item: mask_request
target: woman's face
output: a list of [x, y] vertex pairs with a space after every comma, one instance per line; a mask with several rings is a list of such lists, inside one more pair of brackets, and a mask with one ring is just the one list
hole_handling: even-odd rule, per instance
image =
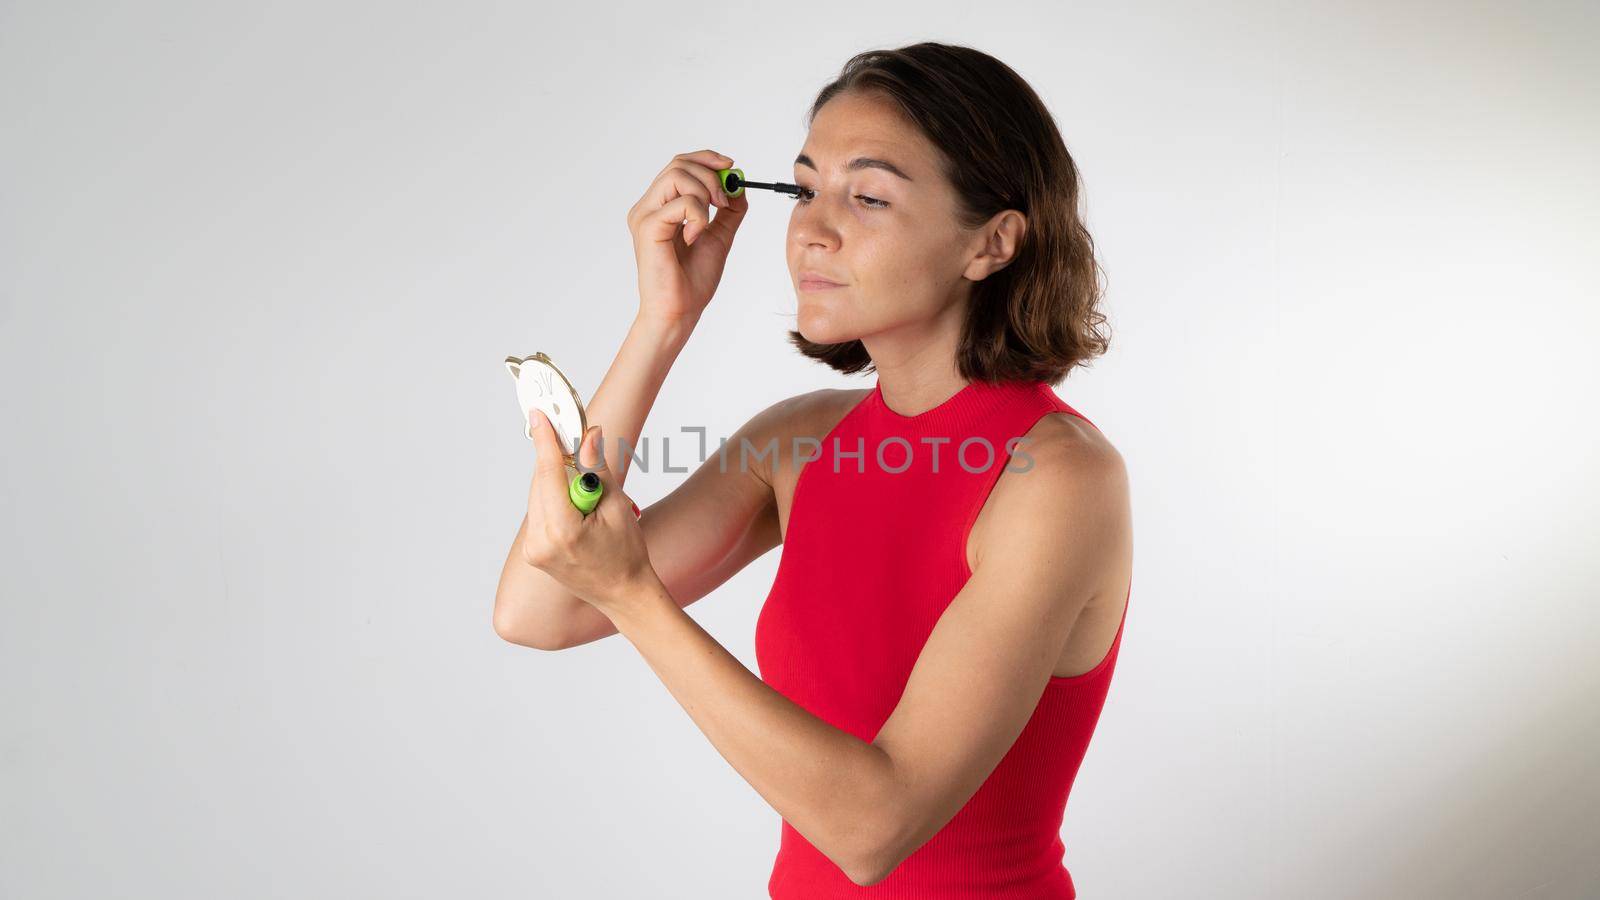
[[[961, 229], [957, 223], [955, 190], [940, 172], [936, 148], [888, 101], [868, 95], [843, 93], [831, 99], [817, 113], [795, 167], [793, 182], [803, 189], [795, 200], [786, 238], [787, 264], [798, 295], [797, 328], [809, 341], [835, 343], [878, 335], [901, 326], [924, 324], [965, 301], [970, 294], [969, 267], [984, 242], [981, 232]], [[807, 272], [838, 283], [839, 287], [821, 289], [803, 282]]]

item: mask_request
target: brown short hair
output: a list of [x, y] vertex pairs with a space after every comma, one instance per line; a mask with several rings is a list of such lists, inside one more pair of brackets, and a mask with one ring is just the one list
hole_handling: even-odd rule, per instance
[[[894, 102], [941, 153], [945, 176], [955, 188], [963, 227], [975, 228], [1003, 209], [1015, 209], [1027, 216], [1028, 226], [1013, 262], [975, 284], [957, 355], [958, 370], [970, 381], [1040, 380], [1053, 384], [1106, 350], [1110, 342], [1105, 317], [1097, 308], [1103, 292], [1092, 239], [1078, 212], [1081, 178], [1049, 111], [1025, 80], [1000, 60], [972, 48], [925, 41], [897, 49], [872, 49], [849, 58], [838, 77], [821, 90], [806, 116], [808, 125], [827, 101], [843, 91], [871, 93]], [[789, 340], [804, 354], [848, 375], [874, 367], [862, 340], [817, 344], [790, 329]]]

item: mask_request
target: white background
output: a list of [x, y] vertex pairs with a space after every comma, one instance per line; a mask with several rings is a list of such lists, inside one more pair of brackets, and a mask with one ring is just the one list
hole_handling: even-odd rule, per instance
[[[502, 643], [489, 623], [498, 571], [524, 508], [532, 458], [502, 358], [546, 350], [588, 394], [607, 368], [638, 300], [625, 212], [672, 154], [708, 147], [731, 154], [754, 180], [790, 180], [809, 101], [853, 52], [931, 39], [979, 47], [1016, 67], [1049, 104], [1085, 179], [1088, 220], [1106, 269], [1112, 352], [1057, 388], [1123, 451], [1135, 490], [1136, 564], [1128, 625], [1109, 701], [1067, 809], [1065, 858], [1084, 898], [1572, 898], [1600, 894], [1600, 702], [1595, 401], [1600, 183], [1600, 29], [1594, 5], [1414, 3], [642, 4], [6, 3], [0, 6], [0, 418], [5, 457], [0, 508], [0, 895], [8, 897], [764, 897], [780, 820], [708, 742], [623, 637], [551, 654]], [[789, 200], [757, 191], [718, 296], [670, 376], [644, 434], [694, 465], [693, 425], [723, 436], [775, 399], [821, 386], [868, 387], [799, 357], [783, 341], [795, 304], [782, 252]], [[772, 551], [690, 612], [753, 670], [753, 624], [780, 555]], [[682, 482], [656, 463], [628, 481], [642, 503]]]

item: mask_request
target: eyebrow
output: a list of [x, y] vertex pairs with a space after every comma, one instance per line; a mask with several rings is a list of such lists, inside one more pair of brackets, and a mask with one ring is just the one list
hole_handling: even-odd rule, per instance
[[[908, 181], [913, 180], [896, 166], [887, 161], [875, 158], [859, 157], [850, 161], [845, 168], [851, 171], [870, 168], [882, 169]], [[813, 169], [814, 171], [818, 169], [814, 162], [806, 155], [802, 153], [795, 158], [795, 165], [803, 165]]]

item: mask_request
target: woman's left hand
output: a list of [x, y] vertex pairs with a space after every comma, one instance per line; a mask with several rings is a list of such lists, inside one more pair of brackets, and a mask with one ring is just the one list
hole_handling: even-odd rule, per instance
[[657, 577], [650, 563], [634, 504], [617, 483], [605, 459], [600, 425], [590, 427], [583, 437], [577, 456], [583, 470], [595, 472], [600, 478], [604, 488], [599, 503], [587, 516], [573, 505], [569, 496], [569, 480], [559, 438], [542, 411], [530, 411], [537, 460], [529, 497], [529, 517], [522, 548], [523, 560], [549, 574], [574, 594], [609, 616], [621, 605], [641, 596]]

